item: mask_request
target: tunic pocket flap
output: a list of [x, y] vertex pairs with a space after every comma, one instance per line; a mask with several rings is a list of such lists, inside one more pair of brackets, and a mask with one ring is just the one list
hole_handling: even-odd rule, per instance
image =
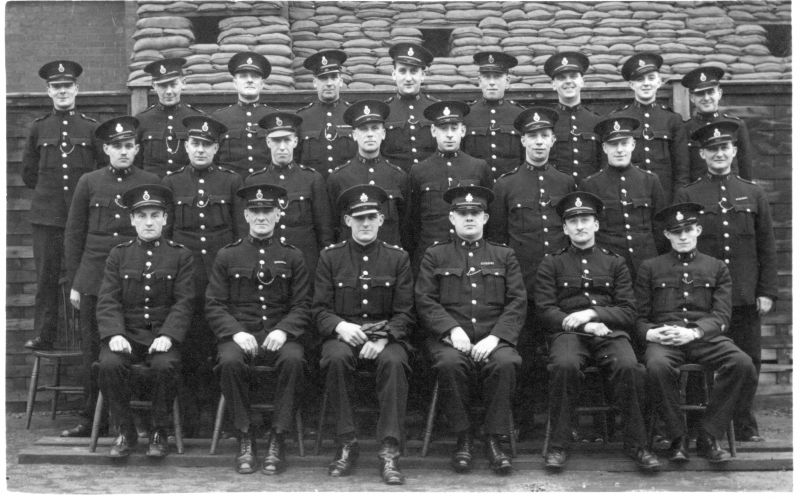
[[464, 268], [434, 268], [434, 276], [456, 276], [461, 277], [464, 272]]

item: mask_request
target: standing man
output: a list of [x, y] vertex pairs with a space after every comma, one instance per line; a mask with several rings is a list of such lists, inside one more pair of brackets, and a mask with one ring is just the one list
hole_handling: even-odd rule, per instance
[[416, 304], [422, 327], [426, 333], [425, 346], [440, 384], [441, 404], [457, 437], [457, 445], [450, 463], [456, 472], [468, 472], [472, 467], [473, 433], [476, 426], [469, 418], [470, 381], [477, 376], [486, 409], [483, 425], [486, 435], [486, 452], [490, 466], [496, 474], [506, 474], [512, 471], [511, 458], [502, 450], [498, 436], [514, 432], [509, 426], [512, 397], [521, 360], [515, 346], [525, 318], [526, 297], [522, 275], [513, 250], [483, 239], [483, 229], [488, 219], [487, 208], [493, 197], [491, 190], [480, 185], [449, 188], [443, 196], [451, 208], [449, 216], [457, 235], [449, 241], [432, 245], [425, 251], [415, 288]]
[[382, 154], [391, 162], [401, 167], [404, 171], [409, 172], [412, 166], [421, 162], [436, 151], [436, 143], [429, 135], [430, 123], [421, 116], [423, 111], [436, 101], [432, 98], [421, 93], [421, 86], [425, 78], [425, 71], [433, 60], [433, 55], [422, 46], [412, 43], [398, 43], [389, 48], [389, 55], [393, 61], [392, 77], [397, 87], [397, 94], [386, 101], [390, 108], [390, 113], [386, 122], [387, 136], [382, 146]]
[[141, 146], [135, 165], [162, 178], [184, 165], [189, 161], [184, 145], [186, 138], [186, 131], [182, 123], [184, 117], [203, 113], [199, 110], [181, 101], [181, 96], [185, 83], [182, 68], [186, 61], [182, 58], [171, 58], [152, 62], [143, 69], [152, 76], [152, 84], [159, 101], [135, 116], [141, 122], [137, 132], [137, 143]]
[[552, 436], [545, 458], [546, 469], [559, 471], [564, 467], [581, 380], [581, 370], [586, 367], [590, 359], [600, 367], [612, 388], [615, 404], [622, 413], [624, 448], [641, 471], [654, 471], [661, 465], [648, 449], [647, 432], [643, 414], [645, 402], [643, 367], [637, 361], [629, 333], [634, 326], [636, 307], [630, 274], [623, 258], [595, 244], [595, 235], [599, 228], [598, 214], [603, 210], [603, 202], [591, 193], [576, 191], [564, 197], [556, 207], [563, 222], [563, 232], [570, 238], [570, 245], [543, 259], [537, 273], [535, 294], [537, 311], [549, 344], [549, 414]]
[[107, 261], [97, 303], [97, 319], [101, 342], [98, 379], [101, 391], [109, 400], [110, 413], [119, 423], [119, 434], [110, 450], [110, 456], [116, 458], [127, 457], [136, 444], [137, 435], [130, 406], [132, 391], [130, 376], [132, 363], [144, 363], [153, 373], [150, 388], [152, 396], [152, 428], [147, 456], [159, 458], [168, 455], [167, 430], [171, 424], [170, 415], [171, 404], [176, 396], [180, 374], [180, 354], [177, 346], [184, 341], [190, 322], [193, 293], [192, 253], [183, 246], [163, 237], [162, 230], [167, 221], [167, 207], [172, 201], [171, 192], [166, 187], [156, 184], [145, 184], [129, 190], [122, 196], [122, 203], [131, 210], [130, 222], [136, 228], [137, 238], [112, 248]]
[[[676, 194], [676, 201], [698, 203], [704, 207], [698, 219], [704, 229], [698, 240], [698, 250], [721, 260], [728, 266], [733, 283], [732, 312], [728, 335], [740, 349], [750, 356], [758, 374], [761, 366], [761, 317], [771, 311], [777, 296], [777, 262], [775, 238], [769, 204], [764, 190], [755, 183], [732, 174], [731, 167], [738, 151], [736, 144], [738, 123], [733, 121], [717, 121], [696, 130], [691, 138], [700, 144], [700, 155], [707, 164], [707, 174]], [[757, 388], [757, 384], [736, 408], [734, 420], [737, 441], [762, 441], [751, 405]]]
[[636, 147], [631, 160], [645, 170], [658, 174], [668, 204], [676, 191], [689, 183], [689, 166], [688, 141], [681, 116], [665, 106], [656, 103], [657, 92], [663, 83], [659, 71], [663, 61], [661, 56], [651, 53], [640, 53], [632, 56], [623, 65], [621, 71], [622, 77], [628, 82], [634, 94], [634, 102], [611, 112], [609, 118], [621, 114], [639, 119], [641, 127], [635, 131]]
[[460, 150], [460, 144], [466, 133], [464, 118], [469, 112], [469, 108], [465, 103], [456, 101], [440, 101], [425, 108], [424, 115], [432, 124], [430, 133], [436, 140], [437, 152], [410, 169], [410, 200], [407, 223], [405, 229], [409, 235], [410, 246], [409, 250], [413, 257], [414, 269], [418, 269], [421, 260], [426, 248], [433, 243], [445, 241], [453, 234], [449, 205], [442, 196], [448, 189], [460, 185], [478, 185], [491, 189], [493, 182], [491, 171], [486, 161], [477, 159]]
[[722, 261], [698, 251], [698, 239], [705, 228], [699, 224], [703, 205], [694, 203], [678, 203], [662, 210], [656, 216], [663, 224], [672, 248], [669, 252], [643, 262], [637, 277], [635, 292], [638, 303], [637, 333], [641, 342], [646, 345], [645, 360], [650, 398], [665, 425], [665, 431], [672, 444], [669, 453], [669, 461], [679, 463], [688, 461], [686, 437], [687, 429], [679, 404], [678, 366], [687, 363], [698, 363], [715, 372], [714, 383], [707, 406], [701, 417], [701, 432], [697, 439], [697, 451], [712, 463], [728, 462], [731, 458], [730, 453], [722, 448], [719, 443], [736, 411], [747, 402], [757, 385], [756, 371], [750, 358], [727, 337], [731, 308], [732, 281], [727, 267]]
[[[690, 138], [697, 129], [716, 120], [726, 120], [735, 121], [738, 125], [736, 140], [737, 154], [731, 166], [732, 172], [736, 175], [748, 180], [752, 179], [753, 168], [752, 149], [750, 142], [749, 134], [745, 121], [727, 113], [720, 112], [719, 104], [723, 94], [720, 83], [724, 75], [724, 70], [714, 66], [701, 66], [686, 74], [681, 80], [681, 84], [689, 90], [689, 98], [695, 108], [695, 114], [685, 122], [686, 133]], [[706, 163], [700, 155], [700, 144], [690, 140], [689, 144], [690, 166], [690, 180], [693, 181], [701, 177], [707, 170]]]
[[408, 254], [403, 249], [378, 240], [379, 229], [385, 219], [381, 210], [389, 195], [377, 185], [355, 185], [342, 192], [337, 201], [352, 235], [348, 239], [323, 250], [317, 271], [312, 308], [318, 333], [323, 341], [320, 367], [325, 377], [325, 390], [334, 410], [339, 448], [328, 469], [330, 475], [336, 477], [348, 475], [354, 466], [359, 452], [351, 400], [356, 389], [353, 375], [357, 367], [369, 367], [375, 369], [377, 398], [380, 412], [377, 423], [377, 437], [380, 444], [379, 456], [381, 477], [386, 484], [397, 485], [404, 483], [404, 477], [399, 468], [400, 444], [404, 439], [409, 366], [408, 353], [408, 338], [414, 322], [413, 307], [413, 281]]
[[334, 243], [334, 233], [332, 215], [324, 178], [319, 172], [293, 161], [294, 151], [298, 144], [298, 132], [302, 119], [296, 114], [285, 112], [277, 112], [266, 115], [258, 124], [267, 131], [267, 144], [271, 154], [271, 163], [246, 179], [246, 185], [261, 183], [271, 183], [286, 189], [287, 193], [285, 204], [281, 206], [282, 223], [275, 228], [276, 236], [287, 243], [295, 246], [303, 252], [307, 269], [312, 277], [315, 271], [320, 249]]
[[641, 262], [658, 254], [656, 246], [657, 230], [653, 223], [654, 215], [666, 205], [662, 187], [657, 176], [630, 163], [636, 144], [633, 133], [641, 124], [634, 118], [619, 116], [604, 119], [595, 125], [594, 132], [602, 139], [603, 151], [607, 158], [607, 166], [601, 171], [579, 182], [579, 189], [590, 192], [602, 200], [605, 209], [599, 215], [600, 229], [596, 236], [598, 245], [625, 258], [631, 275], [635, 279], [636, 273]]
[[471, 103], [469, 115], [464, 120], [467, 131], [463, 147], [464, 151], [474, 157], [484, 160], [488, 163], [495, 178], [512, 170], [519, 165], [522, 149], [519, 135], [513, 125], [515, 118], [523, 109], [514, 102], [503, 98], [510, 84], [509, 69], [516, 66], [518, 62], [515, 57], [499, 52], [479, 52], [472, 57], [479, 70], [478, 82], [483, 97]]
[[220, 250], [215, 261], [206, 294], [206, 317], [218, 340], [217, 366], [222, 392], [232, 413], [234, 426], [238, 433], [239, 445], [235, 468], [238, 473], [246, 474], [255, 472], [257, 464], [256, 435], [250, 416], [250, 387], [254, 385], [252, 366], [263, 361], [276, 368], [274, 408], [268, 442], [268, 450], [262, 465], [262, 474], [273, 475], [282, 472], [286, 466], [284, 436], [292, 424], [296, 393], [303, 385], [306, 366], [301, 338], [310, 328], [310, 303], [308, 278], [301, 251], [275, 238], [275, 227], [281, 217], [281, 201], [288, 195], [282, 187], [265, 184], [256, 184], [241, 188], [237, 194], [244, 199], [246, 206], [244, 214], [249, 226], [249, 235]]
[[65, 232], [65, 256], [66, 280], [70, 287], [70, 301], [73, 307], [79, 310], [81, 335], [82, 369], [85, 403], [81, 415], [81, 422], [74, 427], [62, 432], [61, 437], [86, 437], [90, 436], [98, 388], [92, 373], [92, 364], [99, 359], [100, 343], [96, 315], [97, 300], [107, 258], [112, 248], [136, 236], [136, 230], [131, 224], [122, 197], [126, 191], [143, 184], [156, 184], [160, 181], [156, 175], [133, 167], [133, 161], [139, 149], [134, 137], [139, 122], [131, 116], [121, 116], [104, 122], [95, 130], [95, 136], [104, 143], [103, 150], [110, 160], [109, 166], [83, 175], [78, 182], [71, 204]]
[[355, 155], [356, 147], [351, 137], [352, 127], [344, 122], [343, 116], [348, 104], [340, 98], [340, 92], [343, 82], [341, 76], [341, 66], [347, 58], [346, 54], [339, 50], [323, 50], [307, 58], [302, 65], [314, 74], [313, 82], [317, 92], [318, 99], [297, 111], [297, 115], [302, 119], [302, 138], [299, 148], [298, 162], [317, 171], [325, 178], [338, 166], [344, 163]]
[[553, 55], [545, 61], [544, 71], [550, 77], [559, 102], [555, 109], [558, 114], [558, 120], [555, 127], [556, 143], [551, 156], [557, 169], [571, 176], [576, 184], [584, 178], [599, 171], [601, 161], [600, 141], [593, 129], [600, 117], [581, 103], [581, 90], [584, 86], [583, 76], [589, 68], [589, 58], [580, 52], [561, 52]]
[[387, 199], [381, 209], [383, 223], [379, 229], [378, 237], [381, 241], [394, 245], [401, 245], [405, 239], [401, 231], [401, 223], [408, 208], [408, 176], [401, 168], [391, 163], [381, 156], [380, 147], [386, 135], [384, 123], [389, 113], [389, 106], [383, 102], [375, 100], [365, 100], [354, 103], [344, 113], [344, 121], [353, 128], [352, 136], [358, 147], [358, 153], [350, 161], [336, 168], [328, 178], [327, 185], [330, 200], [336, 211], [334, 220], [339, 226], [337, 241], [346, 239], [352, 230], [344, 224], [343, 215], [335, 204], [342, 192], [355, 185], [366, 184], [382, 188], [387, 194]]
[[211, 117], [227, 126], [227, 131], [221, 138], [216, 161], [218, 165], [238, 173], [243, 179], [269, 162], [269, 151], [266, 145], [264, 131], [258, 125], [258, 121], [267, 114], [276, 110], [266, 104], [259, 102], [264, 82], [271, 73], [271, 65], [265, 56], [253, 52], [241, 52], [232, 56], [228, 64], [228, 69], [232, 76], [232, 81], [237, 93], [238, 98], [236, 103], [212, 112]]
[[74, 61], [58, 60], [43, 65], [37, 74], [47, 82], [47, 92], [53, 104], [53, 111], [35, 120], [29, 131], [22, 159], [22, 178], [25, 185], [34, 190], [29, 218], [32, 228], [32, 243], [36, 273], [34, 336], [25, 343], [24, 348], [38, 350], [49, 350], [53, 348], [58, 322], [58, 302], [64, 245], [64, 230], [75, 187], [82, 174], [95, 170], [100, 159], [100, 145], [94, 135], [97, 121], [77, 111], [75, 104], [78, 88], [77, 79], [82, 72], [82, 67]]

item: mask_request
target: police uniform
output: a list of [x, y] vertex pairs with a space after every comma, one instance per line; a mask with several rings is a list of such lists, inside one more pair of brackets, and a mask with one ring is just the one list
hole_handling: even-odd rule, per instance
[[[335, 208], [335, 202], [343, 191], [355, 185], [364, 184], [377, 186], [386, 191], [388, 197], [380, 209], [385, 218], [378, 234], [378, 239], [393, 245], [402, 245], [404, 237], [401, 231], [401, 226], [408, 203], [408, 175], [402, 169], [388, 161], [380, 155], [374, 158], [365, 158], [357, 153], [351, 160], [335, 169], [326, 181], [330, 200]], [[384, 123], [389, 111], [388, 106], [381, 101], [365, 100], [354, 103], [349, 107], [344, 116], [345, 121], [354, 128], [371, 123]], [[343, 222], [343, 215], [337, 208], [334, 220], [339, 222], [338, 240], [349, 239], [350, 230]]]
[[[431, 121], [424, 119], [423, 111], [437, 100], [421, 92], [415, 95], [404, 95], [399, 93], [386, 101], [390, 108], [390, 113], [386, 123], [386, 138], [382, 144], [381, 152], [390, 162], [401, 167], [404, 171], [409, 172], [412, 166], [421, 162], [436, 151], [436, 142], [430, 132]], [[399, 43], [392, 46], [389, 50], [389, 54], [395, 64], [400, 63], [419, 67], [423, 70], [432, 64], [433, 56], [428, 50], [419, 45], [411, 43]]]
[[[334, 102], [325, 102], [318, 99], [299, 109], [296, 114], [302, 118], [301, 140], [296, 156], [297, 162], [317, 171], [325, 178], [338, 166], [344, 163], [355, 155], [357, 151], [356, 146], [351, 137], [352, 127], [344, 122], [344, 114], [349, 104], [338, 97]], [[315, 79], [333, 73], [340, 73], [341, 67], [347, 57], [345, 53], [339, 50], [323, 50], [309, 57], [304, 62], [304, 67], [314, 73]]]
[[[305, 358], [301, 338], [310, 328], [309, 278], [301, 251], [275, 237], [257, 238], [249, 235], [221, 249], [215, 259], [206, 293], [206, 317], [218, 340], [217, 363], [215, 370], [219, 375], [222, 392], [232, 413], [235, 428], [241, 432], [240, 444], [248, 444], [250, 456], [247, 460], [252, 473], [255, 462], [254, 437], [250, 431], [250, 385], [254, 382], [251, 367], [255, 362], [266, 362], [276, 367], [274, 409], [267, 457], [279, 471], [283, 466], [283, 433], [292, 427], [296, 393], [304, 384]], [[247, 208], [271, 208], [279, 206], [279, 199], [285, 199], [286, 191], [281, 187], [262, 184], [255, 184], [241, 188], [238, 193], [246, 202]], [[262, 350], [254, 357], [247, 353], [232, 339], [236, 333], [245, 332], [254, 336], [260, 347], [268, 334], [276, 330], [287, 333], [287, 342], [276, 352]]]
[[[336, 459], [348, 460], [344, 453], [353, 454], [352, 443], [341, 436], [353, 436], [356, 430], [351, 402], [355, 388], [353, 374], [357, 366], [375, 368], [376, 390], [380, 410], [376, 430], [378, 441], [384, 443], [379, 455], [388, 454], [394, 462], [399, 456], [399, 443], [404, 442], [406, 404], [408, 389], [409, 362], [407, 353], [409, 336], [414, 322], [413, 305], [413, 281], [408, 253], [400, 248], [377, 239], [365, 245], [358, 242], [351, 236], [346, 240], [329, 247], [321, 252], [316, 278], [312, 308], [317, 330], [323, 342], [320, 367], [325, 377], [325, 389], [335, 413], [336, 431], [342, 446], [348, 446], [347, 450], [340, 450]], [[337, 338], [336, 327], [342, 322], [364, 325], [383, 321], [387, 322], [375, 338], [386, 338], [388, 343], [375, 360], [359, 360], [359, 354], [363, 345], [352, 346]], [[381, 187], [366, 185], [355, 185], [342, 192], [337, 201], [342, 210], [353, 217], [375, 214], [388, 199], [388, 194]], [[345, 468], [349, 465], [345, 462], [332, 467]], [[387, 445], [387, 438], [394, 441]]]
[[[215, 161], [218, 165], [238, 173], [243, 179], [255, 171], [261, 168], [270, 161], [270, 152], [266, 145], [265, 131], [258, 126], [258, 121], [267, 114], [277, 110], [265, 103], [255, 102], [247, 103], [239, 100], [234, 104], [211, 113], [211, 117], [227, 126], [227, 130], [221, 137], [218, 151]], [[268, 60], [262, 55], [252, 52], [240, 52], [231, 57], [228, 64], [229, 72], [233, 75], [241, 71], [247, 71], [259, 73], [263, 79], [267, 78], [271, 71], [271, 66]]]
[[[610, 117], [622, 115], [636, 118], [642, 124], [633, 132], [636, 143], [632, 161], [643, 169], [657, 174], [660, 180], [668, 203], [672, 200], [674, 194], [677, 189], [690, 183], [689, 168], [688, 140], [681, 116], [664, 105], [656, 103], [644, 104], [635, 101], [611, 112]], [[662, 63], [662, 58], [656, 54], [642, 53], [633, 56], [626, 61], [622, 68], [622, 76], [626, 81], [630, 81], [642, 75], [658, 70]]]
[[[752, 360], [758, 374], [761, 366], [761, 323], [756, 304], [757, 297], [770, 297], [774, 302], [777, 298], [777, 260], [775, 239], [769, 203], [763, 189], [756, 184], [730, 173], [719, 175], [708, 170], [705, 175], [676, 194], [676, 201], [688, 201], [701, 204], [704, 208], [699, 217], [703, 230], [698, 242], [698, 250], [721, 260], [728, 266], [733, 282], [731, 329], [727, 334]], [[730, 121], [718, 121], [698, 129], [692, 137], [704, 147], [735, 141], [738, 123]], [[758, 435], [758, 428], [751, 409], [753, 393], [736, 416], [735, 423], [743, 439]]]
[[[636, 165], [630, 164], [624, 167], [606, 165], [603, 170], [579, 182], [579, 188], [597, 196], [603, 201], [604, 209], [599, 216], [600, 229], [597, 235], [597, 244], [625, 258], [633, 280], [641, 262], [658, 254], [656, 242], [662, 238], [653, 222], [653, 216], [667, 204], [658, 178], [655, 174], [642, 170]], [[596, 125], [595, 132], [604, 142], [612, 145], [616, 142], [633, 136], [633, 132], [639, 125], [637, 120], [625, 117], [604, 119]]]
[[[600, 116], [589, 109], [581, 103], [571, 106], [559, 103], [554, 108], [558, 115], [558, 119], [554, 127], [554, 132], [556, 136], [556, 143], [551, 151], [550, 156], [557, 169], [571, 176], [576, 184], [582, 179], [597, 172], [600, 168], [602, 155], [601, 143], [594, 130], [595, 125], [600, 121]], [[560, 52], [553, 55], [545, 61], [544, 68], [545, 73], [552, 79], [561, 72], [577, 72], [583, 75], [588, 70], [589, 60], [585, 55], [579, 52]]]
[[[186, 116], [201, 114], [203, 112], [183, 102], [168, 106], [157, 102], [135, 116], [140, 123], [137, 133], [137, 143], [141, 146], [136, 161], [137, 166], [162, 178], [189, 162], [184, 145], [187, 137], [182, 121]], [[181, 58], [173, 58], [153, 62], [145, 67], [144, 71], [152, 75], [153, 83], [162, 83], [182, 77], [182, 67], [186, 60]]]
[[[658, 462], [647, 450], [647, 433], [643, 415], [645, 401], [643, 368], [638, 362], [631, 343], [630, 334], [634, 325], [636, 306], [630, 274], [623, 258], [596, 244], [584, 249], [571, 244], [552, 255], [545, 256], [537, 272], [535, 291], [536, 310], [549, 343], [549, 416], [552, 432], [546, 463], [548, 467], [561, 468], [566, 458], [565, 451], [570, 441], [573, 417], [578, 398], [582, 370], [592, 360], [600, 367], [612, 387], [615, 404], [622, 413], [624, 445], [641, 469], [652, 469], [658, 467]], [[603, 201], [590, 193], [578, 191], [565, 196], [557, 206], [558, 213], [565, 222], [571, 217], [587, 215], [597, 216], [603, 209]], [[571, 313], [592, 309], [598, 316], [590, 322], [603, 323], [610, 331], [603, 337], [584, 331], [585, 324], [572, 331], [566, 331], [563, 322]]]
[[[313, 277], [320, 250], [334, 242], [332, 214], [324, 179], [321, 174], [310, 168], [291, 161], [288, 165], [283, 166], [272, 163], [246, 178], [246, 185], [261, 183], [269, 183], [283, 187], [287, 192], [286, 203], [282, 208], [282, 217], [275, 229], [275, 236], [283, 241], [299, 248], [303, 253], [308, 271]], [[265, 116], [258, 125], [266, 130], [268, 135], [296, 133], [302, 120], [295, 114], [279, 112]]]
[[[488, 163], [495, 178], [512, 170], [519, 165], [523, 150], [518, 133], [513, 124], [516, 117], [522, 110], [521, 106], [508, 99], [490, 100], [483, 97], [470, 104], [470, 111], [464, 120], [467, 131], [462, 147], [465, 152], [476, 158], [484, 160]], [[518, 61], [515, 57], [499, 52], [479, 52], [472, 57], [480, 73], [497, 73], [508, 76], [509, 69], [517, 65]]]
[[[691, 137], [697, 129], [714, 121], [723, 120], [735, 121], [738, 125], [736, 136], [737, 153], [731, 166], [732, 173], [746, 179], [750, 180], [754, 171], [752, 153], [748, 129], [745, 121], [733, 115], [716, 110], [710, 113], [705, 113], [696, 109], [694, 115], [684, 122], [689, 140], [688, 144], [690, 160], [690, 180], [694, 181], [704, 175], [707, 171], [706, 162], [700, 157], [699, 153], [701, 146], [698, 142], [692, 140]], [[681, 79], [681, 84], [691, 92], [701, 94], [713, 88], [719, 88], [725, 70], [715, 66], [703, 66], [689, 72]]]
[[[447, 240], [453, 233], [449, 219], [450, 206], [443, 198], [444, 191], [459, 185], [478, 185], [488, 188], [492, 188], [493, 180], [488, 164], [461, 151], [453, 152], [438, 152], [411, 168], [408, 219], [405, 229], [409, 236], [410, 248], [407, 248], [413, 257], [413, 267], [417, 269], [427, 247], [435, 242]], [[469, 113], [469, 108], [466, 104], [455, 101], [442, 101], [433, 104], [425, 109], [425, 116], [435, 125], [463, 122], [464, 116]]]
[[[715, 462], [726, 461], [730, 457], [715, 442], [723, 436], [736, 409], [747, 397], [757, 383], [757, 376], [750, 358], [737, 347], [727, 335], [731, 311], [732, 282], [730, 273], [724, 262], [694, 249], [680, 254], [674, 250], [644, 262], [639, 270], [635, 288], [638, 304], [637, 333], [642, 344], [646, 344], [645, 358], [648, 380], [648, 391], [653, 405], [665, 424], [667, 436], [673, 440], [672, 461], [686, 461], [685, 445], [682, 438], [686, 433], [686, 427], [679, 407], [678, 366], [685, 363], [699, 363], [715, 371], [715, 380], [708, 404], [702, 416], [702, 432], [698, 440], [698, 449]], [[687, 225], [700, 222], [702, 217], [697, 214], [704, 206], [693, 203], [679, 203], [661, 211], [657, 216], [669, 230], [678, 230]], [[678, 326], [695, 330], [695, 339], [681, 346], [667, 345], [647, 340], [647, 331], [663, 325]]]
[[[112, 248], [137, 236], [127, 210], [122, 203], [122, 195], [127, 191], [142, 184], [158, 184], [158, 176], [133, 167], [119, 168], [110, 166], [82, 175], [74, 192], [65, 231], [65, 257], [66, 279], [70, 288], [80, 293], [81, 348], [83, 355], [82, 369], [85, 397], [85, 406], [81, 415], [84, 421], [92, 422], [97, 392], [90, 366], [98, 359], [100, 347], [96, 316], [97, 299], [107, 258]], [[138, 120], [130, 116], [121, 116], [105, 122], [96, 129], [94, 136], [108, 144], [134, 138]]]
[[[136, 442], [137, 437], [130, 408], [132, 389], [130, 381], [131, 365], [135, 363], [146, 363], [153, 373], [151, 389], [153, 431], [150, 438], [149, 455], [162, 456], [166, 453], [167, 441], [166, 429], [170, 426], [170, 407], [176, 395], [180, 370], [180, 355], [177, 346], [184, 341], [190, 322], [194, 292], [192, 254], [188, 249], [162, 236], [150, 242], [137, 238], [111, 249], [106, 265], [97, 303], [97, 320], [101, 343], [98, 379], [100, 389], [109, 402], [110, 414], [120, 422], [120, 434], [112, 449], [112, 456], [124, 456]], [[147, 207], [165, 208], [171, 202], [171, 194], [168, 189], [157, 184], [145, 184], [132, 189], [123, 194], [122, 203], [132, 211]], [[130, 343], [131, 353], [112, 351], [108, 343], [116, 336], [122, 336]], [[173, 344], [170, 350], [147, 352], [155, 340], [162, 336], [168, 337]]]
[[[36, 287], [34, 327], [34, 338], [26, 342], [25, 347], [36, 349], [52, 349], [58, 321], [58, 305], [59, 285], [64, 247], [64, 230], [69, 209], [77, 182], [82, 174], [95, 170], [103, 149], [94, 136], [97, 121], [73, 109], [68, 110], [53, 109], [50, 113], [35, 119], [29, 131], [22, 158], [22, 178], [25, 185], [34, 190], [28, 219], [32, 227], [32, 243], [36, 273]], [[72, 61], [58, 60], [43, 65], [38, 72], [40, 77], [51, 83], [75, 83], [82, 70], [80, 65]]]
[[[442, 405], [452, 429], [460, 436], [453, 464], [458, 471], [469, 467], [471, 457], [469, 403], [469, 380], [477, 373], [486, 410], [483, 425], [486, 435], [509, 434], [509, 412], [521, 359], [515, 348], [525, 317], [527, 300], [521, 271], [513, 250], [482, 238], [471, 242], [455, 236], [449, 241], [432, 245], [425, 252], [415, 286], [416, 306], [421, 326], [426, 334], [425, 345], [439, 380]], [[492, 191], [480, 185], [450, 188], [445, 194], [446, 201], [455, 210], [485, 210], [492, 199]], [[449, 342], [449, 333], [456, 327], [462, 328], [467, 334], [472, 345], [491, 335], [499, 338], [499, 343], [482, 364], [475, 362], [470, 356], [455, 349]], [[466, 452], [470, 459], [458, 458]]]

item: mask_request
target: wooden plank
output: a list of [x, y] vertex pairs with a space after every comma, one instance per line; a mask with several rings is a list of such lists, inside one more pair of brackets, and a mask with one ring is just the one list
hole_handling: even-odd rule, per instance
[[7, 296], [6, 301], [6, 307], [29, 307], [35, 305], [35, 294], [19, 294], [17, 295], [13, 295]]
[[33, 258], [32, 247], [28, 246], [6, 246], [6, 259], [19, 258]]

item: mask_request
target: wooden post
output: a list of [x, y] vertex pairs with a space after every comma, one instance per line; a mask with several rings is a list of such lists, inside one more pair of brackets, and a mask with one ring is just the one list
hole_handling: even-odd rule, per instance
[[130, 87], [131, 93], [130, 113], [133, 117], [148, 107], [148, 95], [149, 87]]
[[676, 82], [672, 84], [673, 98], [673, 111], [680, 114], [684, 120], [690, 119], [690, 109], [689, 90]]

